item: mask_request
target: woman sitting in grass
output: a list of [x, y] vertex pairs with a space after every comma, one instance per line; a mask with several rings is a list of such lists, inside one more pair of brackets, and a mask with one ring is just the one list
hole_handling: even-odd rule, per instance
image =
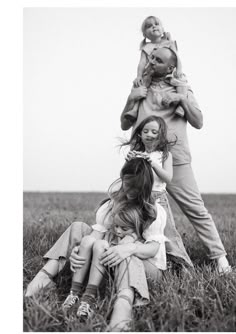
[[[81, 241], [84, 236], [97, 232], [101, 234], [105, 233], [112, 225], [114, 229], [117, 221], [122, 216], [121, 212], [125, 212], [126, 217], [132, 211], [132, 216], [135, 216], [135, 224], [139, 220], [137, 232], [141, 241], [127, 240], [131, 237], [128, 235], [116, 245], [111, 245], [106, 249], [107, 244], [104, 240], [93, 243], [93, 254], [99, 254], [100, 258], [94, 261], [99, 265], [96, 271], [98, 272], [102, 266], [110, 268], [114, 268], [116, 277], [115, 281], [117, 293], [117, 297], [115, 301], [110, 323], [110, 330], [122, 330], [131, 319], [132, 308], [134, 304], [138, 305], [148, 302], [149, 297], [146, 277], [158, 282], [162, 275], [162, 271], [166, 269], [166, 259], [164, 230], [166, 219], [166, 214], [164, 209], [157, 202], [156, 204], [151, 195], [153, 180], [153, 176], [151, 165], [144, 158], [136, 158], [124, 164], [121, 173], [121, 185], [118, 190], [114, 190], [114, 186], [110, 188], [109, 200], [103, 202], [96, 214], [96, 223], [93, 228], [82, 222], [75, 222], [66, 230], [45, 256], [48, 261], [42, 269], [35, 277], [29, 285], [26, 292], [26, 296], [31, 296], [37, 293], [43, 287], [49, 286], [52, 282], [52, 278], [64, 267], [66, 259], [70, 259], [72, 270], [82, 269], [87, 266], [89, 267], [93, 260], [92, 256], [89, 257], [89, 261], [85, 258]], [[91, 293], [91, 285], [95, 285], [92, 280], [94, 276], [90, 275], [88, 288], [85, 295]], [[103, 250], [101, 255], [100, 246], [102, 246]], [[100, 248], [98, 253], [95, 247]]]

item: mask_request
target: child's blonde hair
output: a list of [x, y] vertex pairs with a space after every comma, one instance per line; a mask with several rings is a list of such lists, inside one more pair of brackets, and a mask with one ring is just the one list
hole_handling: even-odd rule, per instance
[[160, 19], [154, 16], [148, 16], [143, 22], [141, 26], [141, 30], [144, 38], [141, 42], [140, 45], [140, 51], [147, 43], [145, 33], [147, 26], [150, 20], [153, 20], [159, 23], [162, 27], [163, 29], [163, 27], [162, 23]]
[[[113, 219], [112, 230], [113, 230], [115, 226], [118, 226], [125, 229], [131, 229], [137, 235], [138, 239], [142, 239], [143, 230], [144, 224], [142, 217], [142, 213], [140, 209], [141, 208], [131, 206], [126, 204], [127, 205], [123, 205], [123, 207], [119, 207], [113, 214], [114, 220]], [[120, 219], [115, 219], [118, 218]]]

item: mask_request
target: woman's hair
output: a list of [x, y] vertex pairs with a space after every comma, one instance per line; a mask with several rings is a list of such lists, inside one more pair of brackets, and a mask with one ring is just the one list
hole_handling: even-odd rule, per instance
[[123, 229], [130, 229], [134, 232], [135, 232], [138, 238], [138, 239], [142, 239], [143, 229], [144, 225], [145, 225], [143, 220], [142, 217], [142, 213], [140, 208], [139, 207], [135, 207], [127, 203], [124, 203], [124, 206], [117, 210], [113, 213], [114, 221], [112, 225], [112, 231], [114, 231], [115, 226], [119, 226]]
[[158, 137], [156, 141], [156, 146], [154, 147], [154, 151], [162, 151], [163, 153], [163, 162], [167, 159], [169, 152], [170, 147], [176, 144], [177, 138], [177, 136], [175, 140], [171, 141], [167, 139], [167, 127], [166, 123], [161, 117], [155, 116], [149, 116], [143, 120], [135, 130], [131, 137], [129, 141], [124, 142], [124, 143], [120, 145], [123, 146], [130, 145], [130, 149], [132, 150], [144, 152], [145, 151], [145, 147], [142, 141], [141, 136], [142, 131], [145, 125], [149, 123], [154, 121], [158, 123], [159, 127], [159, 132]]
[[[126, 162], [122, 168], [120, 174], [120, 179], [122, 183], [121, 187], [117, 190], [113, 192], [113, 187], [117, 182], [116, 180], [110, 187], [108, 192], [109, 194], [109, 198], [104, 200], [100, 203], [100, 206], [106, 202], [110, 199], [112, 200], [112, 204], [108, 210], [108, 214], [111, 213], [113, 217], [114, 215], [128, 205], [130, 207], [135, 208], [139, 214], [139, 218], [142, 224], [143, 224], [142, 229], [145, 230], [156, 218], [156, 208], [154, 204], [155, 202], [151, 194], [154, 180], [153, 175], [152, 168], [149, 162], [142, 158], [135, 158]], [[130, 199], [126, 196], [129, 189], [135, 192], [136, 196], [134, 198]], [[126, 184], [126, 190], [123, 186], [123, 182]]]
[[145, 38], [141, 41], [140, 46], [140, 50], [147, 44], [146, 39], [145, 33], [148, 25], [151, 19], [152, 20], [153, 20], [158, 23], [163, 27], [162, 23], [161, 22], [158, 17], [152, 16], [148, 16], [143, 22], [141, 26], [141, 30], [144, 37]]

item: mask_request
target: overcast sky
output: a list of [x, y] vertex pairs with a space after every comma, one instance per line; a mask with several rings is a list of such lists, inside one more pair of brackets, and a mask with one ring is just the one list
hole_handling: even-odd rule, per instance
[[119, 176], [119, 171], [124, 161], [124, 153], [118, 151], [119, 137], [129, 137], [130, 132], [121, 131], [119, 118], [130, 90], [136, 71], [140, 54], [139, 46], [142, 36], [140, 29], [143, 20], [150, 15], [158, 16], [162, 20], [164, 27], [177, 41], [184, 72], [187, 76], [204, 115], [204, 127], [200, 130], [193, 129], [189, 124], [188, 130], [193, 160], [193, 168], [201, 192], [236, 192], [235, 172], [236, 122], [235, 89], [236, 67], [235, 63], [236, 55], [236, 8], [106, 8], [24, 8], [23, 46], [24, 136], [24, 191], [106, 191], [111, 182]]

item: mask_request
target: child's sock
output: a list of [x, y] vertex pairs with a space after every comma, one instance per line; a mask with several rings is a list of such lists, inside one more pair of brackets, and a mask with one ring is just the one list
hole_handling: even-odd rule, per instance
[[98, 288], [97, 286], [92, 284], [88, 284], [85, 291], [83, 296], [86, 295], [92, 296], [92, 297], [96, 298], [98, 293]]
[[75, 295], [80, 296], [78, 297], [82, 296], [84, 288], [83, 284], [79, 282], [72, 281], [71, 291], [70, 289], [70, 291]]

